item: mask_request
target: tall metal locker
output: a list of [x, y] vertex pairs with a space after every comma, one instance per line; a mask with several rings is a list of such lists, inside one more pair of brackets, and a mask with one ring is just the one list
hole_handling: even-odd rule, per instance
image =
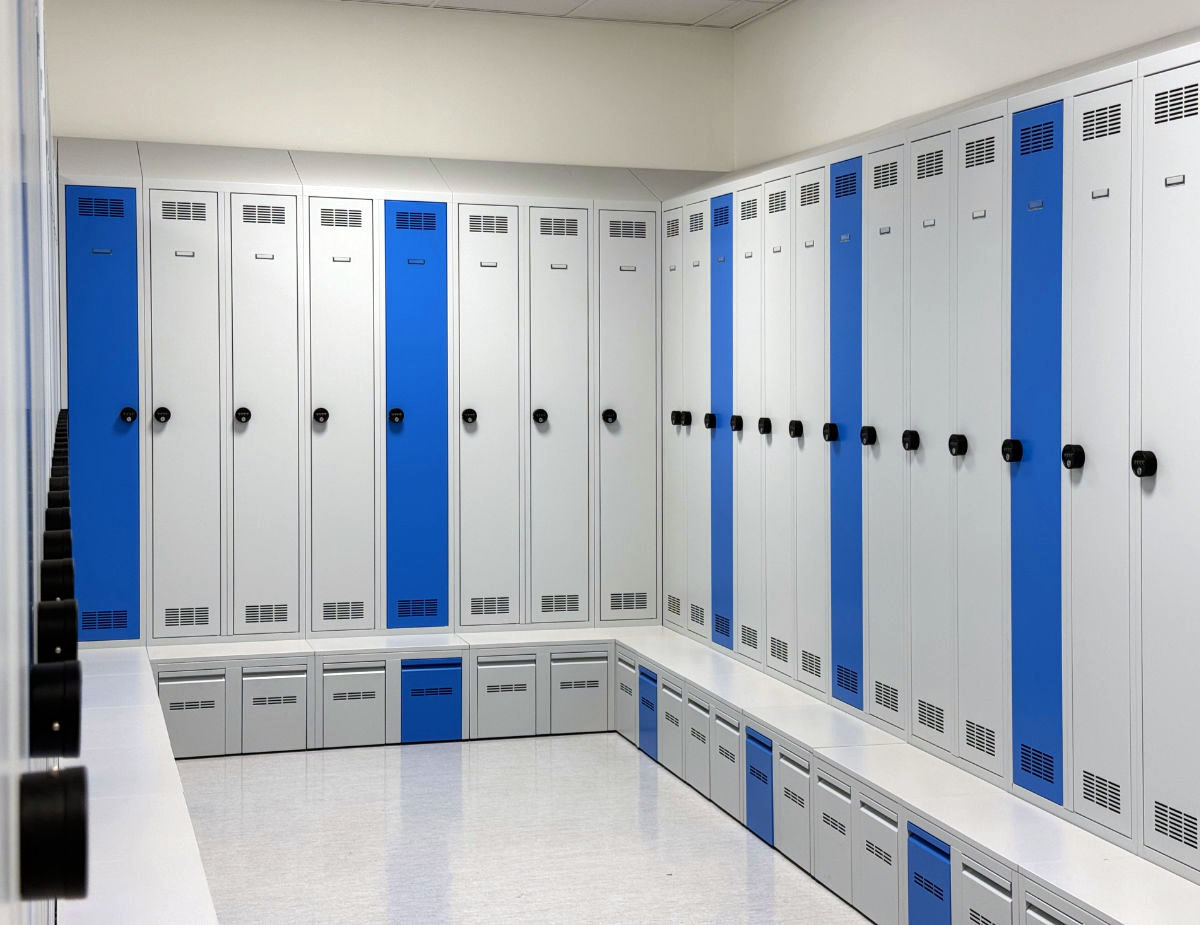
[[388, 628], [450, 626], [449, 591], [449, 508], [448, 251], [447, 206], [440, 202], [386, 200], [383, 226], [385, 300], [386, 600]]
[[229, 419], [221, 406], [220, 295], [218, 260], [218, 198], [215, 192], [151, 190], [149, 195], [151, 352], [152, 434], [153, 635], [157, 637], [211, 635], [221, 633], [221, 480], [222, 476], [221, 435]]
[[533, 622], [587, 621], [589, 600], [588, 345], [589, 302], [588, 209], [529, 209], [530, 220], [530, 407], [532, 411], [529, 458], [530, 524], [530, 572]]
[[863, 451], [858, 442], [863, 411], [862, 364], [862, 232], [861, 157], [833, 164], [830, 168], [832, 194], [829, 216], [829, 419], [822, 428], [823, 438], [830, 446], [830, 579], [832, 690], [835, 698], [861, 710], [863, 706], [862, 680], [863, 654]]
[[[827, 211], [829, 198], [825, 167], [798, 174], [795, 179], [795, 226], [794, 245], [795, 277], [795, 330], [792, 350], [795, 381], [795, 499], [796, 546], [795, 569], [797, 618], [797, 663], [795, 677], [821, 694], [829, 690], [830, 579], [829, 474], [822, 436], [823, 422], [828, 420], [826, 383], [827, 303]], [[790, 441], [793, 421], [788, 421]]]
[[914, 735], [954, 753], [957, 741], [957, 618], [954, 605], [954, 460], [944, 442], [955, 432], [953, 416], [952, 294], [951, 251], [954, 136], [947, 132], [909, 144], [910, 175], [908, 361], [908, 424], [901, 443], [909, 459], [908, 482], [909, 518], [908, 522], [910, 637], [912, 692], [910, 719]]
[[656, 503], [657, 421], [656, 218], [653, 212], [620, 212], [603, 210], [599, 214], [599, 305], [600, 509], [600, 567], [601, 619], [657, 618], [657, 507]]
[[1005, 121], [1002, 117], [959, 128], [957, 141], [956, 268], [955, 324], [956, 328], [955, 413], [954, 432], [966, 437], [968, 453], [955, 459], [956, 615], [957, 619], [958, 753], [967, 760], [995, 774], [1003, 774], [1007, 666], [1004, 651], [1006, 635], [1004, 597], [1006, 498], [1006, 465], [998, 449], [1007, 437], [1007, 395], [1004, 384], [1005, 360], [1004, 245], [1003, 241]]
[[519, 623], [520, 527], [520, 451], [518, 353], [518, 212], [516, 207], [463, 205], [459, 205], [459, 393], [461, 432], [459, 450], [460, 514], [461, 622], [465, 625]]
[[733, 194], [711, 198], [710, 275], [711, 279], [709, 325], [710, 364], [709, 400], [705, 423], [710, 429], [710, 514], [711, 518], [710, 549], [712, 604], [711, 638], [715, 643], [733, 649], [733, 626], [736, 619], [733, 581], [734, 561], [734, 488], [732, 419], [733, 415], [733, 229], [732, 222]]
[[663, 455], [663, 575], [666, 609], [663, 615], [666, 622], [681, 626], [686, 626], [688, 547], [686, 472], [687, 436], [691, 428], [684, 424], [684, 412], [691, 418], [684, 378], [684, 287], [683, 238], [681, 232], [682, 210], [676, 209], [663, 213], [664, 233], [662, 259], [663, 400], [665, 408]]
[[1130, 477], [1129, 466], [1130, 369], [1131, 123], [1132, 85], [1128, 83], [1077, 97], [1074, 102], [1072, 158], [1072, 208], [1070, 324], [1070, 390], [1069, 443], [1083, 447], [1087, 465], [1068, 474], [1070, 539], [1069, 582], [1072, 663], [1072, 768], [1075, 811], [1128, 836], [1132, 835], [1131, 790], [1132, 777], [1129, 576]]
[[691, 425], [684, 424], [686, 449], [687, 551], [687, 626], [690, 631], [707, 638], [712, 604], [711, 569], [711, 448], [712, 430], [706, 426], [710, 410], [710, 330], [709, 305], [711, 285], [709, 266], [711, 261], [708, 200], [688, 205], [684, 210], [685, 226], [683, 248], [683, 369], [686, 406], [684, 413], [691, 416]]
[[314, 630], [375, 628], [374, 597], [375, 564], [374, 318], [373, 222], [371, 200], [309, 198], [311, 445], [311, 625]]
[[232, 492], [234, 632], [241, 633], [296, 631], [299, 627], [299, 500], [297, 223], [296, 200], [294, 196], [230, 194], [233, 407], [229, 419], [233, 434]]
[[1200, 742], [1187, 731], [1194, 718], [1196, 653], [1200, 650], [1200, 623], [1190, 615], [1200, 594], [1200, 578], [1188, 539], [1200, 520], [1200, 491], [1193, 466], [1200, 455], [1200, 430], [1184, 422], [1195, 406], [1196, 345], [1200, 330], [1194, 295], [1200, 287], [1196, 257], [1200, 249], [1200, 194], [1194, 169], [1200, 159], [1200, 63], [1146, 77], [1143, 83], [1143, 241], [1141, 350], [1141, 443], [1135, 473], [1140, 469], [1143, 757], [1145, 844], [1195, 868], [1200, 868], [1198, 825], [1200, 802], [1195, 784], [1200, 777]]
[[71, 466], [72, 536], [81, 641], [137, 639], [140, 631], [140, 579], [139, 412], [138, 344], [139, 340], [139, 276], [136, 189], [94, 186], [66, 186], [64, 203], [67, 330], [68, 398], [72, 427], [69, 454]]
[[[796, 420], [793, 377], [792, 244], [792, 181], [789, 177], [766, 183], [763, 189], [763, 243], [762, 419], [766, 424], [762, 450], [763, 508], [763, 606], [767, 639], [763, 648], [766, 666], [790, 678], [796, 677], [797, 649], [795, 470], [797, 438], [792, 436], [791, 420]], [[806, 558], [817, 551], [808, 549]]]
[[1011, 426], [1013, 438], [1022, 441], [1022, 460], [1010, 467], [1011, 508], [1012, 689], [1013, 765], [1014, 783], [1058, 804], [1062, 803], [1063, 720], [1061, 594], [1061, 453], [1063, 142], [1063, 103], [1058, 101], [1012, 115], [1011, 332]]
[[734, 590], [736, 623], [735, 648], [739, 653], [762, 662], [763, 601], [763, 438], [761, 425], [763, 358], [763, 220], [762, 186], [756, 186], [738, 192], [735, 198], [734, 254], [733, 411], [730, 421], [734, 455], [734, 523], [735, 557]]
[[903, 728], [908, 709], [907, 671], [908, 665], [903, 589], [905, 582], [905, 546], [904, 489], [906, 461], [900, 438], [904, 423], [904, 191], [906, 167], [903, 145], [869, 155], [866, 166], [869, 185], [866, 196], [863, 373], [863, 427], [859, 434], [864, 460], [866, 616], [872, 690], [869, 713]]

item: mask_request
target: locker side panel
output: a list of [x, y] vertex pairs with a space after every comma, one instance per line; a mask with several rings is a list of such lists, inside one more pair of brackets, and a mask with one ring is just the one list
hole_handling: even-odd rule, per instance
[[709, 268], [711, 262], [708, 202], [689, 205], [684, 211], [683, 268], [684, 382], [692, 423], [684, 428], [686, 448], [687, 534], [687, 625], [689, 630], [705, 638], [709, 637], [712, 602], [711, 571], [711, 510], [712, 431], [704, 427], [705, 416], [710, 410], [710, 320], [709, 303], [711, 284]]
[[684, 380], [684, 321], [683, 282], [685, 270], [683, 262], [682, 211], [677, 209], [664, 213], [664, 232], [662, 257], [663, 327], [662, 359], [665, 414], [663, 424], [663, 575], [666, 609], [663, 615], [666, 622], [681, 626], [687, 625], [688, 501], [686, 482], [687, 437], [690, 429], [668, 416], [688, 409], [689, 405]]
[[734, 492], [733, 433], [730, 429], [730, 417], [733, 413], [733, 254], [732, 193], [711, 199], [710, 277], [710, 387], [707, 411], [713, 415], [710, 437], [710, 507], [711, 517], [710, 554], [712, 609], [711, 639], [726, 648], [733, 648], [734, 602]]

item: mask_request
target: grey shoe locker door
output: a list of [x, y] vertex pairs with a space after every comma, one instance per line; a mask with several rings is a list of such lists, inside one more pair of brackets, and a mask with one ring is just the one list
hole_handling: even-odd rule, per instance
[[814, 824], [814, 875], [819, 881], [848, 902], [852, 902], [853, 881], [852, 874], [852, 804], [850, 788], [818, 768], [813, 790]]
[[711, 710], [709, 704], [689, 692], [685, 712], [684, 761], [685, 781], [706, 797], [710, 797], [710, 760]]
[[871, 799], [857, 795], [853, 824], [854, 845], [853, 872], [853, 904], [877, 925], [897, 925], [899, 916], [899, 851], [898, 816], [894, 811]]
[[385, 735], [385, 663], [378, 663], [326, 666], [322, 674], [323, 697], [323, 747], [346, 747], [384, 744]]
[[809, 761], [777, 741], [774, 759], [773, 785], [774, 789], [774, 846], [805, 871], [811, 871], [811, 823], [810, 819], [811, 773]]
[[475, 689], [477, 722], [475, 735], [479, 738], [530, 736], [536, 735], [536, 658], [532, 654], [513, 657], [502, 656], [478, 658]]
[[636, 746], [638, 742], [638, 687], [639, 679], [636, 664], [623, 654], [618, 654], [616, 668], [616, 731]]
[[961, 861], [957, 881], [953, 884], [952, 893], [955, 909], [954, 922], [958, 925], [986, 923], [990, 925], [1013, 925], [1014, 907], [1011, 879], [993, 873], [985, 867], [964, 856]]
[[159, 676], [159, 696], [174, 756], [180, 758], [222, 755], [226, 754], [226, 682], [224, 669], [212, 672], [183, 673]]
[[304, 750], [307, 746], [307, 672], [303, 667], [286, 668], [242, 669], [242, 753], [295, 750]]
[[597, 732], [608, 731], [608, 694], [609, 660], [606, 654], [564, 655], [551, 655], [551, 734]]
[[658, 759], [661, 764], [679, 777], [684, 777], [683, 731], [685, 707], [682, 684], [659, 673], [658, 719]]
[[714, 707], [710, 729], [710, 796], [711, 800], [740, 822], [744, 820], [742, 801], [743, 788], [741, 718], [737, 715]]

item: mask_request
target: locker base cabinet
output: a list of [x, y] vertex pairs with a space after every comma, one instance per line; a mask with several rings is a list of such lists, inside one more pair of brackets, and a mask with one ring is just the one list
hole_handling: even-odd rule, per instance
[[684, 774], [683, 731], [684, 703], [682, 685], [676, 680], [663, 675], [659, 679], [658, 706], [658, 762], [674, 774], [682, 778]]
[[899, 837], [897, 812], [879, 801], [856, 794], [856, 810], [853, 823], [855, 844], [852, 875], [855, 906], [877, 925], [898, 925], [899, 913]]
[[950, 846], [909, 822], [907, 851], [908, 873], [908, 913], [910, 925], [952, 925]]
[[848, 902], [852, 902], [852, 889], [851, 788], [818, 768], [813, 794], [814, 818], [814, 872], [816, 879]]
[[296, 750], [304, 750], [307, 746], [308, 710], [307, 688], [308, 676], [306, 668], [298, 667], [244, 669], [242, 677], [242, 753]]
[[658, 755], [658, 747], [657, 674], [639, 665], [638, 745], [642, 751], [657, 761]]
[[536, 658], [532, 653], [515, 656], [480, 656], [476, 662], [476, 710], [475, 735], [480, 738], [531, 736], [536, 735]]
[[626, 654], [618, 653], [616, 671], [616, 731], [636, 746], [638, 744], [639, 708], [638, 700], [639, 690], [638, 671], [633, 661]]
[[551, 734], [599, 732], [608, 731], [608, 690], [609, 662], [607, 653], [565, 654], [551, 656]]
[[328, 748], [385, 744], [385, 668], [383, 662], [326, 665], [322, 675], [323, 697], [323, 745]]
[[1013, 925], [1013, 895], [1011, 879], [993, 872], [983, 865], [964, 855], [959, 868], [959, 876], [953, 889], [961, 896], [965, 918], [971, 922], [986, 925]]
[[774, 819], [772, 777], [773, 771], [773, 745], [772, 740], [747, 725], [745, 741], [746, 795], [745, 799], [746, 813], [745, 825], [768, 844], [774, 844]]
[[711, 712], [708, 704], [689, 693], [685, 711], [684, 753], [684, 774], [686, 782], [706, 797], [710, 797], [710, 760]]
[[776, 743], [773, 781], [774, 795], [774, 847], [807, 872], [811, 872], [810, 781], [810, 763], [796, 751], [792, 751], [780, 743]]
[[744, 821], [742, 793], [744, 780], [741, 768], [742, 742], [740, 716], [728, 713], [718, 708], [714, 710], [710, 739], [710, 793], [712, 801], [740, 822]]
[[205, 672], [162, 672], [159, 676], [159, 695], [174, 756], [180, 758], [226, 755], [226, 681], [224, 669]]
[[401, 666], [402, 705], [401, 710], [401, 743], [409, 743], [462, 740], [462, 658], [448, 659], [404, 659]]

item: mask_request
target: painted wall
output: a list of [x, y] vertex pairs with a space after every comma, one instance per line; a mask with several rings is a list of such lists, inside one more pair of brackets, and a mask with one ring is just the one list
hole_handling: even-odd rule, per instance
[[732, 168], [732, 34], [725, 30], [590, 22], [311, 0], [46, 0], [47, 58], [56, 135], [598, 165], [723, 170]]

